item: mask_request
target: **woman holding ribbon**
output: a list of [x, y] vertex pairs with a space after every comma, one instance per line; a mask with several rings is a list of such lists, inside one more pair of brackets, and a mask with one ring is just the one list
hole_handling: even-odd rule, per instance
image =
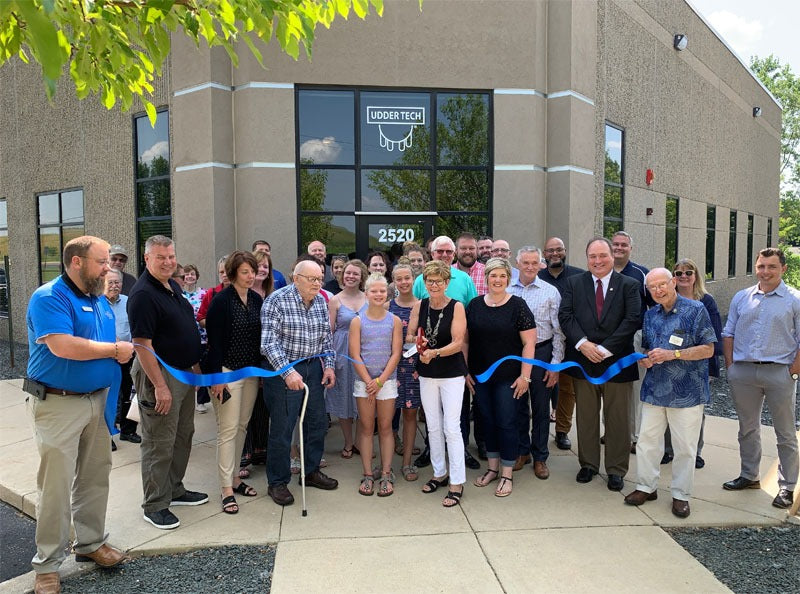
[[465, 479], [465, 467], [464, 446], [460, 426], [461, 407], [465, 377], [467, 370], [462, 351], [462, 346], [466, 330], [466, 320], [463, 304], [446, 296], [445, 292], [451, 276], [450, 267], [442, 261], [436, 260], [427, 263], [423, 270], [423, 280], [429, 296], [416, 304], [412, 311], [405, 342], [414, 342], [420, 329], [417, 347], [420, 353], [417, 369], [420, 380], [421, 401], [425, 411], [430, 443], [430, 454], [434, 475], [422, 488], [423, 493], [433, 493], [440, 487], [448, 486], [448, 475], [445, 460], [445, 442], [449, 459], [449, 489], [442, 503], [445, 508], [460, 505]]
[[517, 415], [518, 405], [517, 400], [527, 393], [530, 386], [531, 364], [510, 360], [499, 365], [484, 383], [476, 383], [473, 377], [486, 371], [493, 363], [509, 355], [530, 359], [534, 356], [536, 341], [535, 319], [526, 302], [522, 298], [506, 293], [511, 277], [511, 266], [506, 258], [490, 258], [485, 265], [485, 275], [488, 292], [472, 300], [466, 309], [467, 329], [464, 352], [471, 375], [467, 375], [467, 383], [475, 393], [484, 423], [484, 434], [488, 459], [488, 470], [473, 483], [479, 487], [484, 487], [500, 478], [494, 494], [499, 497], [506, 497], [512, 493], [512, 475], [519, 448]]
[[[211, 301], [206, 318], [209, 350], [204, 363], [204, 373], [227, 372], [250, 366], [258, 367], [261, 361], [260, 346], [261, 333], [260, 312], [263, 301], [259, 294], [252, 289], [258, 269], [258, 263], [250, 252], [234, 251], [225, 262], [225, 274], [231, 283]], [[239, 462], [247, 427], [257, 395], [259, 382], [258, 377], [248, 377], [236, 381], [213, 385], [210, 390], [217, 421], [217, 450], [218, 472], [222, 494], [222, 510], [229, 515], [240, 511], [233, 493], [249, 497], [257, 495], [255, 489], [242, 482], [238, 474]]]
[[354, 446], [353, 421], [357, 415], [357, 408], [354, 393], [355, 372], [352, 364], [347, 358], [349, 350], [349, 328], [352, 320], [366, 309], [366, 298], [363, 291], [365, 282], [369, 274], [365, 265], [359, 260], [349, 260], [342, 274], [344, 289], [338, 294], [332, 297], [328, 305], [331, 327], [333, 334], [332, 343], [336, 353], [335, 370], [336, 380], [335, 385], [327, 390], [325, 401], [327, 413], [337, 416], [344, 438], [344, 446], [341, 453], [341, 458], [350, 459], [357, 450]]
[[372, 429], [377, 412], [381, 467], [381, 472], [378, 496], [383, 497], [393, 495], [394, 476], [391, 468], [394, 444], [391, 425], [395, 410], [395, 399], [398, 393], [396, 369], [401, 357], [403, 342], [402, 323], [398, 317], [388, 312], [384, 307], [388, 293], [388, 284], [384, 276], [379, 273], [372, 273], [364, 284], [368, 306], [351, 321], [349, 331], [349, 352], [357, 378], [354, 382], [354, 389], [359, 415], [359, 442], [364, 474], [358, 493], [368, 496], [374, 492], [371, 464], [373, 449]]

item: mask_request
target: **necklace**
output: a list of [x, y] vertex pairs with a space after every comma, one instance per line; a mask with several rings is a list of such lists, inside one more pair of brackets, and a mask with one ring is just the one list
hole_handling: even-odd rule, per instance
[[485, 300], [490, 307], [497, 307], [503, 305], [508, 299], [507, 295], [499, 302], [495, 302], [490, 299], [489, 300], [488, 294], [485, 298]]
[[438, 318], [435, 327], [431, 329], [431, 308], [429, 302], [428, 309], [428, 315], [426, 321], [426, 337], [428, 341], [428, 348], [436, 348], [437, 344], [437, 338], [440, 325], [444, 312], [444, 306], [439, 312]]

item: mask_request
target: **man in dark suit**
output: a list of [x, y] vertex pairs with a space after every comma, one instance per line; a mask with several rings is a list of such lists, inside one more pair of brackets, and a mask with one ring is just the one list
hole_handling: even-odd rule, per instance
[[[577, 361], [593, 378], [602, 375], [611, 364], [633, 352], [633, 336], [640, 326], [641, 308], [640, 288], [636, 281], [612, 270], [614, 263], [611, 242], [604, 238], [593, 238], [587, 245], [586, 251], [588, 271], [568, 278], [563, 292], [559, 313], [559, 321], [566, 338], [565, 361]], [[579, 483], [588, 483], [599, 470], [600, 464], [599, 418], [602, 398], [605, 424], [605, 467], [608, 474], [608, 488], [613, 491], [621, 491], [628, 468], [630, 445], [628, 405], [632, 394], [632, 382], [638, 379], [638, 368], [634, 365], [624, 369], [605, 384], [597, 385], [589, 383], [577, 368], [569, 368], [568, 373], [574, 378], [577, 416], [578, 452], [581, 468], [576, 478]]]

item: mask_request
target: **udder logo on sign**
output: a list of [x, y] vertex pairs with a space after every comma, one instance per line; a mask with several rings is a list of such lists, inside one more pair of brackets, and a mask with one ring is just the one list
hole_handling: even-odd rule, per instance
[[[425, 107], [420, 107], [367, 106], [367, 124], [377, 125], [379, 130], [380, 146], [390, 152], [396, 148], [401, 152], [412, 146], [414, 126], [425, 125]], [[399, 134], [387, 134], [383, 127], [388, 126], [403, 126]], [[401, 139], [394, 139], [399, 135]]]

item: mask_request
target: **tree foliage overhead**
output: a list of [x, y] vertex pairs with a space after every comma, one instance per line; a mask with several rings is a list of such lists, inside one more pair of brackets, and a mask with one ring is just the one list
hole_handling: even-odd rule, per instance
[[152, 124], [156, 118], [156, 109], [148, 99], [153, 90], [152, 81], [159, 75], [170, 50], [170, 32], [183, 32], [199, 46], [202, 41], [210, 47], [223, 46], [235, 66], [238, 62], [235, 43], [242, 41], [263, 66], [263, 56], [257, 43], [266, 44], [274, 37], [287, 54], [297, 60], [301, 46], [310, 58], [317, 25], [329, 27], [337, 16], [347, 19], [351, 12], [363, 20], [373, 7], [379, 16], [383, 14], [383, 0], [0, 0], [0, 66], [17, 56], [27, 63], [32, 59], [40, 64], [47, 96], [52, 100], [59, 79], [68, 71], [80, 100], [94, 93], [100, 96], [103, 104], [110, 110], [119, 102], [124, 111], [131, 106], [135, 97], [140, 96]]

